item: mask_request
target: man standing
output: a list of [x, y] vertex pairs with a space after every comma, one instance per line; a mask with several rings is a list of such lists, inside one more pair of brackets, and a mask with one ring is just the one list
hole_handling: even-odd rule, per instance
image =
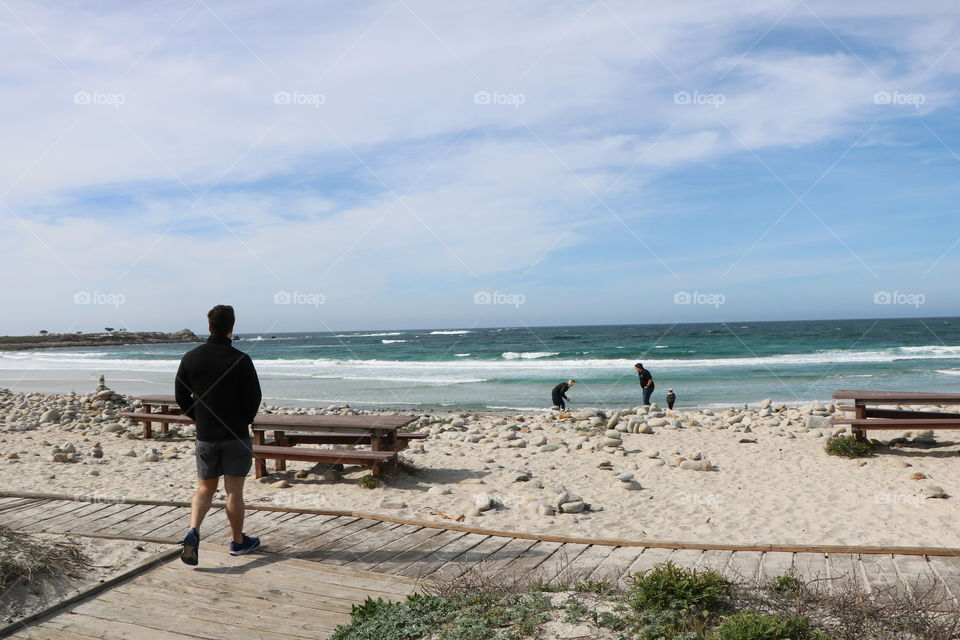
[[251, 358], [231, 345], [235, 320], [233, 307], [226, 305], [216, 305], [208, 314], [210, 336], [206, 343], [191, 350], [182, 358], [175, 381], [176, 400], [184, 414], [193, 419], [196, 425], [196, 454], [198, 478], [198, 488], [192, 500], [190, 527], [183, 542], [182, 562], [197, 566], [201, 524], [210, 507], [222, 475], [227, 496], [226, 511], [232, 535], [229, 551], [231, 555], [243, 555], [260, 546], [260, 540], [243, 534], [244, 508], [243, 485], [252, 465], [252, 443], [249, 426], [256, 416], [261, 400], [261, 391], [256, 371]]
[[565, 410], [565, 400], [569, 400], [565, 394], [576, 382], [575, 380], [571, 379], [566, 382], [561, 383], [555, 386], [552, 390], [552, 399], [553, 407], [561, 410]]
[[650, 399], [655, 387], [653, 378], [649, 371], [645, 369], [641, 363], [635, 364], [635, 369], [638, 373], [643, 395], [643, 403], [646, 407], [651, 404]]

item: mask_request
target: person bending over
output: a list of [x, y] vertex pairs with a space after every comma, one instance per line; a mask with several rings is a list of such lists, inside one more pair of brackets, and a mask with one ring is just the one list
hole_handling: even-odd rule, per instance
[[643, 404], [648, 405], [652, 404], [650, 400], [655, 387], [652, 375], [641, 363], [635, 364], [635, 369], [638, 373], [643, 396]]
[[565, 393], [577, 382], [575, 380], [571, 379], [566, 382], [561, 383], [555, 386], [552, 390], [552, 401], [553, 407], [562, 410], [566, 408], [565, 401], [569, 400]]
[[193, 419], [196, 425], [196, 453], [198, 488], [192, 500], [190, 527], [183, 541], [182, 562], [197, 566], [201, 524], [210, 507], [222, 475], [227, 496], [226, 511], [232, 535], [229, 551], [231, 555], [242, 555], [254, 550], [261, 544], [259, 538], [246, 536], [243, 531], [244, 511], [243, 485], [252, 465], [252, 443], [249, 426], [256, 416], [261, 400], [261, 388], [251, 357], [231, 346], [235, 317], [233, 307], [226, 305], [216, 305], [208, 314], [210, 336], [206, 343], [191, 350], [183, 356], [176, 377], [175, 386], [176, 400], [184, 414]]

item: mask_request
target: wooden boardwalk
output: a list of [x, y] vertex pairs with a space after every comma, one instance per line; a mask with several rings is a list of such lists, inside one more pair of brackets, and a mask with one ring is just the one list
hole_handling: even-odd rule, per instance
[[[351, 602], [361, 602], [367, 595], [403, 597], [414, 589], [418, 580], [452, 579], [472, 570], [558, 582], [577, 580], [624, 581], [626, 576], [669, 560], [681, 566], [714, 569], [735, 580], [749, 582], [790, 572], [804, 580], [822, 580], [829, 586], [852, 580], [867, 590], [933, 588], [956, 606], [960, 603], [960, 558], [955, 550], [768, 547], [754, 548], [727, 546], [581, 540], [472, 530], [466, 527], [327, 513], [253, 508], [247, 512], [245, 530], [263, 539], [262, 553], [242, 559], [225, 556], [228, 528], [223, 508], [213, 508], [203, 524], [200, 568], [191, 570], [175, 559], [22, 631], [13, 637], [140, 637], [133, 631], [103, 636], [89, 632], [92, 617], [121, 625], [146, 625], [153, 630], [142, 637], [257, 637], [225, 631], [218, 636], [201, 609], [189, 608], [198, 598], [179, 598], [169, 594], [214, 592], [223, 597], [209, 620], [243, 621], [237, 602], [259, 606], [260, 624], [269, 624], [267, 637], [324, 637], [333, 626], [347, 619]], [[189, 506], [180, 503], [116, 502], [101, 503], [9, 495], [0, 498], [0, 523], [15, 530], [172, 543], [180, 543], [188, 522]], [[186, 626], [156, 627], [178, 614]], [[143, 597], [152, 600], [148, 613], [136, 605]], [[312, 624], [310, 636], [297, 624]], [[288, 596], [303, 593], [302, 602]], [[240, 580], [223, 579], [234, 572]], [[310, 611], [293, 611], [301, 605]]]

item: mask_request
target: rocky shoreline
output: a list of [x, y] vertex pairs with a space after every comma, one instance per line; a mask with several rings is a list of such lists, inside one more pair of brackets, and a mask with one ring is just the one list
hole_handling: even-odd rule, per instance
[[[654, 406], [615, 411], [589, 408], [571, 412], [478, 413], [470, 412], [406, 412], [418, 418], [410, 429], [430, 434], [402, 453], [403, 469], [372, 484], [365, 468], [289, 463], [289, 469], [247, 483], [247, 501], [253, 504], [380, 513], [421, 520], [453, 521], [493, 529], [604, 538], [751, 543], [926, 545], [951, 547], [955, 515], [950, 496], [960, 494], [955, 468], [960, 452], [960, 431], [885, 433], [874, 457], [852, 460], [825, 454], [824, 441], [847, 430], [828, 424], [837, 407], [826, 404], [792, 407], [766, 400], [756, 405], [717, 410], [671, 411]], [[168, 435], [145, 441], [141, 427], [118, 415], [137, 403], [101, 384], [89, 394], [40, 394], [0, 390], [0, 482], [9, 490], [57, 493], [99, 500], [146, 499], [189, 500], [195, 485], [194, 427], [174, 427]], [[352, 415], [388, 412], [336, 405], [305, 409], [264, 406], [261, 411], [271, 413]]]
[[77, 333], [66, 334], [46, 333], [30, 336], [0, 336], [0, 351], [28, 350], [54, 348], [90, 347], [128, 345], [201, 342], [201, 338], [187, 328], [172, 333], [156, 332], [138, 332], [116, 331], [89, 334]]

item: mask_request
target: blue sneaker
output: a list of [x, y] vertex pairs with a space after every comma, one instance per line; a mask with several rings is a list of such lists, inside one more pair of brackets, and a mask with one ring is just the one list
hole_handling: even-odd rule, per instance
[[182, 544], [183, 548], [181, 555], [181, 561], [188, 565], [195, 566], [198, 564], [198, 554], [200, 538], [196, 529], [190, 528], [187, 533]]
[[243, 555], [253, 551], [260, 546], [260, 539], [255, 537], [250, 537], [243, 533], [243, 540], [240, 544], [231, 541], [229, 554], [234, 556]]

